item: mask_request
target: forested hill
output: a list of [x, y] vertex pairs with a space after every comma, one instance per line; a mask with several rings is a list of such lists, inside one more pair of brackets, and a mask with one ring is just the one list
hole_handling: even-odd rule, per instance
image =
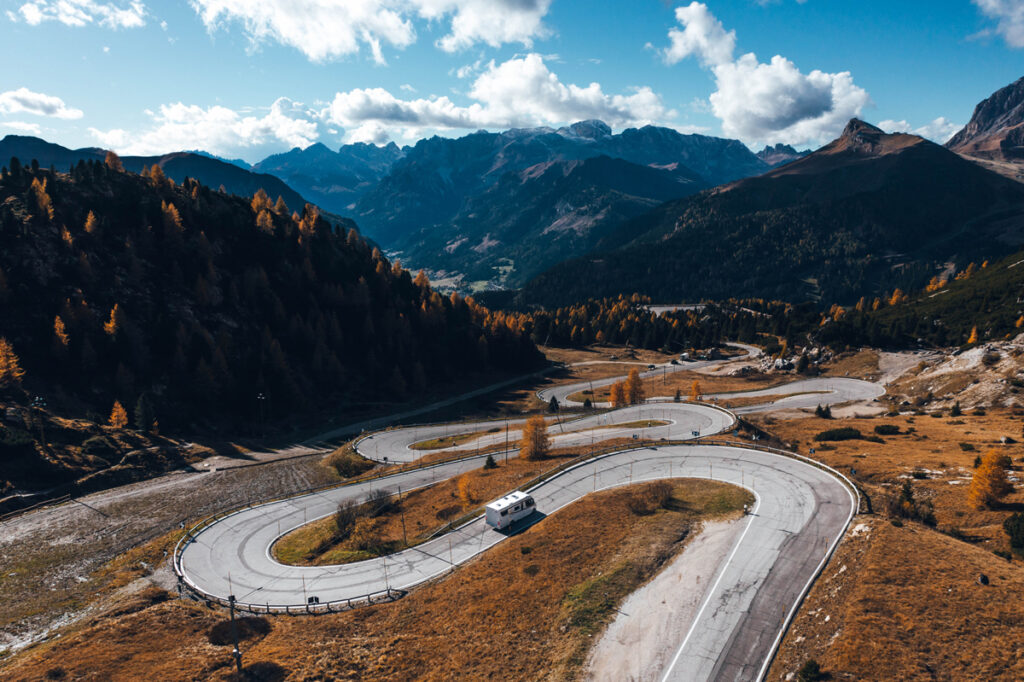
[[935, 144], [913, 135], [889, 134], [854, 119], [840, 138], [810, 155], [766, 173], [661, 206], [625, 224], [602, 240], [589, 255], [557, 265], [524, 285], [521, 301], [552, 307], [591, 297], [638, 291], [660, 301], [759, 297], [799, 302], [807, 300], [853, 302], [861, 295], [875, 296], [896, 288], [919, 289], [949, 261], [962, 268], [971, 260], [996, 259], [1020, 248], [1024, 241], [1024, 186], [984, 169]]
[[26, 372], [23, 389], [7, 386], [8, 398], [43, 394], [53, 407], [66, 406], [108, 415], [115, 399], [130, 408], [144, 394], [154, 403], [161, 424], [229, 424], [232, 420], [251, 422], [261, 393], [268, 413], [278, 416], [332, 403], [402, 400], [457, 377], [491, 369], [520, 370], [542, 361], [528, 335], [466, 299], [442, 296], [370, 247], [351, 229], [327, 223], [314, 208], [273, 203], [261, 192], [251, 199], [224, 194], [189, 180], [177, 185], [157, 169], [138, 175], [120, 170], [116, 157], [109, 162], [79, 163], [70, 174], [23, 166], [14, 159], [0, 177], [0, 336], [10, 341]]

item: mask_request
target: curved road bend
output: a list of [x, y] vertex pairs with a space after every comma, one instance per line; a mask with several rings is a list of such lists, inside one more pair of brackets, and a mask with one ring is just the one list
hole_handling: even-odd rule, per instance
[[[728, 429], [735, 421], [730, 412], [712, 407], [682, 403], [659, 403], [648, 405], [636, 405], [605, 413], [582, 417], [548, 418], [548, 429], [552, 447], [568, 447], [591, 444], [598, 441], [637, 436], [650, 440], [686, 440], [696, 437], [716, 434]], [[401, 463], [413, 461], [433, 452], [471, 452], [478, 449], [503, 445], [506, 441], [506, 425], [509, 427], [507, 441], [513, 443], [520, 438], [523, 419], [480, 422], [415, 426], [374, 433], [356, 442], [355, 447], [362, 456], [375, 460]], [[450, 447], [430, 451], [411, 449], [414, 444], [443, 437], [472, 433], [484, 431], [480, 436]], [[666, 421], [666, 425], [643, 428], [614, 426], [645, 420]]]
[[[641, 378], [654, 378], [660, 376], [664, 373], [668, 374], [687, 370], [692, 371], [727, 363], [751, 359], [761, 352], [759, 348], [747, 344], [735, 343], [727, 343], [726, 345], [744, 350], [746, 354], [742, 356], [713, 360], [688, 362], [673, 365], [669, 363], [657, 365], [655, 369], [639, 373]], [[538, 398], [545, 402], [549, 402], [554, 396], [560, 404], [568, 406], [582, 406], [582, 402], [568, 399], [569, 396], [585, 389], [606, 387], [626, 377], [620, 376], [551, 387], [537, 392]], [[608, 407], [609, 403], [595, 403], [594, 407]]]
[[[855, 509], [855, 498], [834, 476], [796, 459], [742, 448], [697, 445], [650, 448], [612, 454], [578, 465], [530, 490], [540, 510], [549, 515], [594, 490], [671, 477], [712, 478], [752, 489], [758, 501], [729, 559], [720, 567], [704, 598], [703, 606], [662, 677], [671, 680], [756, 680], [788, 613], [814, 574], [829, 548], [841, 538]], [[240, 512], [206, 528], [183, 551], [180, 564], [189, 582], [203, 592], [223, 598], [233, 592], [241, 603], [303, 605], [308, 596], [318, 596], [322, 602], [356, 597], [390, 588], [407, 589], [442, 574], [506, 538], [477, 519], [447, 535], [389, 557], [339, 566], [311, 567], [283, 566], [272, 559], [268, 549], [276, 538], [314, 518], [332, 513], [342, 499], [361, 499], [373, 487], [410, 489], [479, 465], [471, 459], [428, 470], [409, 472], [379, 481], [265, 505]]]

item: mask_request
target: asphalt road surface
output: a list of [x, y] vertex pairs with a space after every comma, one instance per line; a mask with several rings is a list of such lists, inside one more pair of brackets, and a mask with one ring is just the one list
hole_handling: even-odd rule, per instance
[[[789, 616], [846, 530], [858, 501], [838, 476], [793, 457], [740, 447], [697, 444], [648, 447], [601, 456], [566, 470], [530, 489], [539, 511], [514, 532], [546, 518], [590, 492], [643, 481], [681, 477], [715, 479], [753, 490], [757, 500], [734, 547], [708, 586], [699, 610], [683, 641], [667, 644], [675, 650], [661, 676], [663, 680], [754, 680], [762, 678]], [[224, 600], [232, 593], [240, 603], [266, 608], [304, 607], [312, 596], [321, 603], [355, 601], [390, 590], [406, 590], [440, 576], [504, 540], [508, 536], [488, 528], [481, 517], [425, 543], [387, 557], [337, 566], [302, 567], [281, 565], [271, 557], [271, 546], [279, 537], [311, 521], [332, 514], [342, 500], [362, 501], [372, 490], [409, 491], [479, 467], [482, 456], [472, 451], [517, 439], [521, 420], [406, 427], [371, 435], [356, 444], [362, 454], [378, 461], [409, 462], [426, 453], [409, 446], [443, 436], [480, 432], [479, 436], [445, 450], [466, 452], [465, 459], [241, 510], [202, 529], [180, 551], [179, 565], [183, 580], [199, 593]], [[658, 402], [572, 419], [549, 418], [549, 431], [556, 446], [576, 445], [636, 434], [646, 439], [680, 440], [722, 432], [734, 425], [733, 413], [709, 405]], [[867, 382], [838, 378], [801, 380], [787, 386], [733, 394], [728, 397], [789, 396], [779, 401], [735, 410], [741, 412], [795, 408], [875, 398], [883, 389]], [[590, 382], [546, 390], [564, 402], [564, 397], [582, 389]], [[668, 423], [647, 429], [614, 425], [653, 419]], [[709, 365], [713, 362], [670, 366], [673, 371]]]
[[[815, 575], [826, 554], [842, 536], [857, 505], [852, 494], [835, 476], [799, 460], [750, 449], [704, 445], [679, 445], [620, 452], [583, 463], [530, 490], [542, 515], [549, 516], [590, 492], [637, 482], [675, 477], [708, 478], [743, 486], [755, 492], [757, 502], [736, 545], [709, 587], [701, 609], [662, 677], [671, 680], [755, 680], [773, 649], [787, 615]], [[181, 567], [188, 581], [201, 591], [224, 599], [233, 592], [239, 602], [262, 605], [304, 605], [308, 596], [318, 596], [321, 602], [354, 599], [390, 588], [407, 589], [441, 575], [505, 539], [505, 535], [487, 527], [481, 519], [417, 547], [383, 558], [338, 566], [316, 567], [283, 566], [272, 559], [268, 548], [276, 538], [314, 518], [332, 513], [342, 499], [362, 499], [372, 488], [409, 489], [480, 466], [475, 458], [426, 470], [420, 470], [369, 483], [265, 505], [237, 513], [203, 530], [181, 555]]]
[[[548, 417], [548, 430], [552, 448], [593, 444], [604, 440], [635, 437], [647, 440], [684, 440], [719, 433], [731, 427], [735, 420], [731, 413], [709, 406], [679, 403], [644, 404], [589, 416]], [[444, 437], [481, 432], [479, 436], [442, 450], [446, 453], [470, 452], [517, 441], [520, 437], [523, 420], [496, 421], [408, 427], [375, 433], [359, 440], [355, 446], [358, 452], [369, 459], [401, 463], [414, 461], [435, 450], [412, 449], [413, 445]], [[615, 425], [649, 420], [664, 421], [666, 425], [641, 428]]]

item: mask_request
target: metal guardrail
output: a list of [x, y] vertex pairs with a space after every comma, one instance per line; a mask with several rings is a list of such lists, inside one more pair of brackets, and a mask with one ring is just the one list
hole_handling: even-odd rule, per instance
[[[181, 585], [202, 600], [228, 607], [228, 599], [207, 593], [190, 581], [181, 567], [181, 554], [198, 534], [213, 524], [233, 515], [254, 507], [278, 501], [378, 480], [384, 480], [403, 473], [430, 468], [483, 456], [486, 452], [473, 453], [426, 463], [415, 462], [388, 472], [358, 477], [351, 480], [308, 489], [296, 494], [274, 496], [206, 517], [186, 531], [176, 544], [172, 558], [174, 570]], [[705, 446], [734, 447], [757, 450], [801, 460], [809, 465], [826, 471], [836, 477], [852, 491], [856, 502], [855, 513], [859, 513], [862, 492], [849, 478], [828, 465], [797, 453], [748, 441], [706, 440], [709, 436], [686, 440], [642, 440], [633, 445], [610, 446], [585, 453], [559, 464], [517, 487], [517, 489], [531, 489], [567, 470], [592, 460], [617, 453], [654, 447], [679, 446]], [[302, 605], [288, 605], [262, 604], [235, 602], [235, 608], [253, 613], [273, 614], [324, 613], [348, 610], [360, 606], [392, 601], [405, 595], [407, 591], [389, 588], [384, 590], [348, 599]], [[424, 537], [425, 541], [468, 524], [480, 516], [484, 510], [482, 506], [439, 527]], [[727, 430], [735, 427], [739, 420], [730, 410], [706, 403], [695, 403], [727, 414], [733, 419]]]

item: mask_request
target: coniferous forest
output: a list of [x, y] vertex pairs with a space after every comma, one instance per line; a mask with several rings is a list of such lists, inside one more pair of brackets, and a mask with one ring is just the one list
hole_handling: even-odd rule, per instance
[[423, 274], [415, 278], [362, 239], [351, 224], [330, 224], [311, 206], [291, 207], [260, 192], [251, 198], [232, 196], [187, 179], [177, 185], [155, 166], [138, 175], [124, 171], [114, 154], [104, 162], [80, 162], [65, 173], [12, 159], [0, 176], [0, 338], [6, 338], [25, 372], [22, 392], [46, 385], [49, 400], [105, 420], [115, 400], [131, 408], [142, 402], [146, 407], [133, 413], [148, 415], [164, 424], [209, 424], [251, 421], [259, 409], [268, 420], [319, 404], [404, 400], [469, 373], [525, 370], [543, 361], [524, 329], [458, 295], [445, 296], [433, 290]]

